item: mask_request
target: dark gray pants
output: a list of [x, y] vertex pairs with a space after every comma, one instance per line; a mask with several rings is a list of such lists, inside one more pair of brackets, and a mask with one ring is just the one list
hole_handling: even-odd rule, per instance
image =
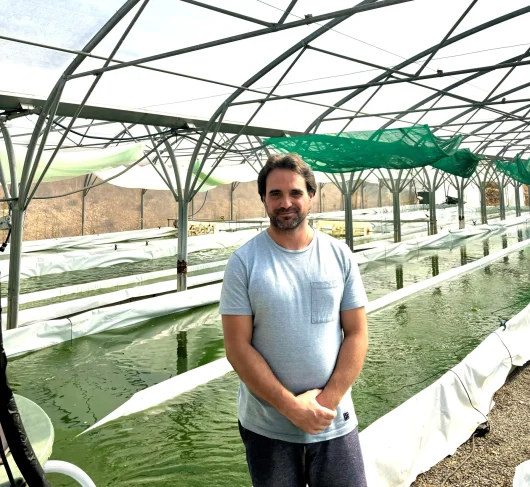
[[246, 456], [253, 487], [304, 487], [308, 485], [312, 487], [367, 487], [357, 428], [347, 435], [327, 441], [305, 444], [287, 442], [268, 438], [246, 429], [239, 422], [239, 430], [246, 449]]

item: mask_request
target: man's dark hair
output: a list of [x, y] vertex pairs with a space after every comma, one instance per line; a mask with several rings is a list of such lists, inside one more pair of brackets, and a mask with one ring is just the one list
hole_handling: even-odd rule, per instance
[[258, 192], [263, 202], [266, 195], [266, 182], [268, 174], [275, 169], [284, 169], [292, 171], [303, 177], [306, 183], [307, 192], [314, 196], [316, 192], [316, 183], [312, 169], [306, 164], [298, 154], [290, 153], [285, 155], [281, 154], [271, 155], [261, 170], [258, 176]]

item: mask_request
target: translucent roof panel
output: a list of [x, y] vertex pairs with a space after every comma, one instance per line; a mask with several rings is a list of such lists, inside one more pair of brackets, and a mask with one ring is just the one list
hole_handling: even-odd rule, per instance
[[[334, 21], [330, 17], [314, 22], [320, 15], [353, 7], [351, 1], [298, 0], [289, 13], [290, 0], [216, 1], [155, 0], [137, 3], [79, 66], [66, 85], [62, 100], [81, 101], [114, 49], [114, 59], [102, 75], [88, 104], [167, 114], [178, 117], [210, 120], [226, 101], [223, 120], [248, 125], [325, 133], [429, 124], [438, 136], [464, 135], [463, 146], [495, 156], [505, 143], [507, 153], [525, 146], [524, 128], [530, 112], [530, 43], [526, 34], [530, 8], [523, 0], [504, 2], [476, 2], [472, 7], [457, 0], [414, 0], [388, 6], [383, 0], [362, 3], [376, 8]], [[5, 36], [77, 51], [122, 7], [122, 0], [30, 1], [11, 2], [0, 0], [0, 32]], [[0, 91], [37, 94], [44, 99], [75, 55], [16, 42], [0, 39], [0, 69], [6, 74], [0, 81]], [[73, 145], [89, 144], [90, 134], [110, 137], [125, 130], [120, 124], [87, 126], [88, 137], [73, 133], [68, 141]], [[141, 65], [116, 68], [116, 63], [139, 60]], [[25, 121], [12, 121], [12, 127], [23, 132]], [[235, 98], [232, 94], [248, 81], [250, 86]], [[512, 143], [505, 134], [511, 130], [518, 134]], [[60, 139], [59, 132], [50, 136], [49, 145]]]
[[[82, 50], [86, 43], [92, 38], [123, 3], [123, 0], [19, 0], [15, 2], [10, 0], [0, 0], [0, 35], [40, 44], [50, 45], [72, 50]], [[42, 48], [0, 39], [0, 64], [2, 72], [1, 90], [46, 95], [73, 58], [72, 54]]]

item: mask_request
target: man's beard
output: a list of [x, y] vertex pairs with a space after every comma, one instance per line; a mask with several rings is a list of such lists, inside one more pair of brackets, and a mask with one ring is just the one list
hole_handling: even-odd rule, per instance
[[[296, 207], [292, 207], [287, 210], [278, 210], [272, 213], [267, 212], [272, 226], [279, 230], [286, 231], [290, 231], [295, 229], [307, 218], [307, 213], [301, 213]], [[288, 212], [290, 218], [286, 220], [285, 217]]]

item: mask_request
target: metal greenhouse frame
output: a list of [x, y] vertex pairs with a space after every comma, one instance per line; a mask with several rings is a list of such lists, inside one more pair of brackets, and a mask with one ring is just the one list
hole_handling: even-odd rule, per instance
[[[340, 133], [362, 127], [381, 130], [391, 126], [427, 124], [440, 136], [462, 134], [462, 146], [486, 158], [473, 178], [466, 180], [436, 171], [432, 174], [418, 169], [396, 173], [380, 170], [329, 177], [343, 194], [348, 244], [353, 249], [352, 194], [363, 189], [367, 176], [378, 175], [380, 183], [393, 193], [394, 241], [400, 241], [399, 194], [415, 178], [431, 193], [429, 233], [437, 233], [434, 193], [448, 180], [457, 189], [460, 226], [464, 227], [464, 191], [472, 181], [483, 190], [492, 179], [497, 183], [501, 194], [511, 183], [516, 191], [517, 214], [521, 214], [520, 184], [495, 171], [494, 159], [510, 160], [517, 154], [527, 154], [530, 131], [530, 82], [511, 81], [530, 64], [530, 45], [512, 45], [518, 54], [500, 59], [497, 49], [486, 62], [478, 61], [475, 66], [438, 68], [440, 54], [501, 27], [517, 33], [520, 20], [530, 15], [530, 5], [509, 11], [507, 6], [496, 6], [497, 14], [490, 14], [488, 7], [473, 0], [464, 8], [445, 8], [452, 20], [443, 26], [443, 35], [427, 48], [416, 38], [412, 44], [417, 53], [392, 66], [382, 53], [380, 59], [326, 40], [333, 34], [350, 35], [336, 30], [339, 26], [351, 32], [352, 22], [363, 16], [401, 15], [402, 9], [409, 13], [420, 4], [411, 0], [366, 0], [344, 9], [315, 14], [300, 14], [308, 4], [303, 0], [286, 1], [265, 19], [253, 14], [250, 2], [231, 9], [193, 0], [180, 0], [175, 3], [195, 10], [199, 26], [203, 15], [259, 26], [253, 30], [243, 29], [240, 33], [161, 52], [123, 61], [120, 54], [123, 46], [138, 28], [150, 7], [149, 0], [128, 0], [91, 37], [81, 50], [8, 35], [0, 35], [5, 44], [70, 56], [70, 60], [46, 98], [0, 92], [0, 126], [9, 161], [11, 185], [9, 189], [0, 165], [0, 179], [11, 214], [11, 254], [8, 293], [8, 329], [17, 326], [20, 263], [24, 215], [58, 150], [76, 148], [101, 148], [132, 141], [144, 141], [149, 146], [138, 163], [148, 161], [156, 169], [178, 204], [178, 291], [187, 289], [187, 239], [188, 205], [201, 188], [199, 173], [206, 168], [210, 173], [227, 162], [249, 164], [258, 168], [267, 153], [261, 138], [318, 133]], [[89, 103], [102, 80], [119, 75], [124, 70], [135, 72], [229, 90], [223, 101], [209, 111], [207, 117], [186, 117], [128, 108], [117, 109]], [[160, 63], [193, 56], [222, 47], [248, 44], [255, 63], [259, 57], [255, 42], [266, 48], [270, 39], [280, 39], [279, 46], [251, 76], [232, 83], [208, 76], [184, 73]], [[285, 81], [299, 68], [316, 61], [363, 67], [364, 81], [351, 84], [320, 77], [321, 89], [300, 90]], [[27, 148], [21, 175], [17, 181], [13, 140]], [[11, 133], [10, 124], [29, 116], [36, 121], [31, 131]], [[464, 89], [483, 78], [488, 85], [486, 97], [472, 96]], [[82, 83], [78, 102], [67, 102], [63, 99], [68, 87]], [[52, 154], [40, 179], [35, 175], [44, 150]], [[90, 189], [103, 183], [87, 175], [82, 189], [83, 201]], [[297, 130], [290, 130], [289, 106], [304, 109], [296, 118]], [[265, 115], [277, 121], [272, 129], [260, 121]], [[227, 122], [229, 112], [239, 114], [240, 123]], [[98, 52], [98, 45], [110, 42], [106, 56]], [[273, 80], [268, 89], [256, 86], [262, 79]], [[188, 165], [184, 175], [176, 160], [186, 159]], [[505, 217], [505, 203], [501, 195], [501, 218]], [[377, 108], [391, 101], [392, 109]], [[483, 221], [488, 221], [483, 200]], [[231, 195], [238, 185], [232, 182]], [[341, 96], [335, 103], [330, 97]]]

